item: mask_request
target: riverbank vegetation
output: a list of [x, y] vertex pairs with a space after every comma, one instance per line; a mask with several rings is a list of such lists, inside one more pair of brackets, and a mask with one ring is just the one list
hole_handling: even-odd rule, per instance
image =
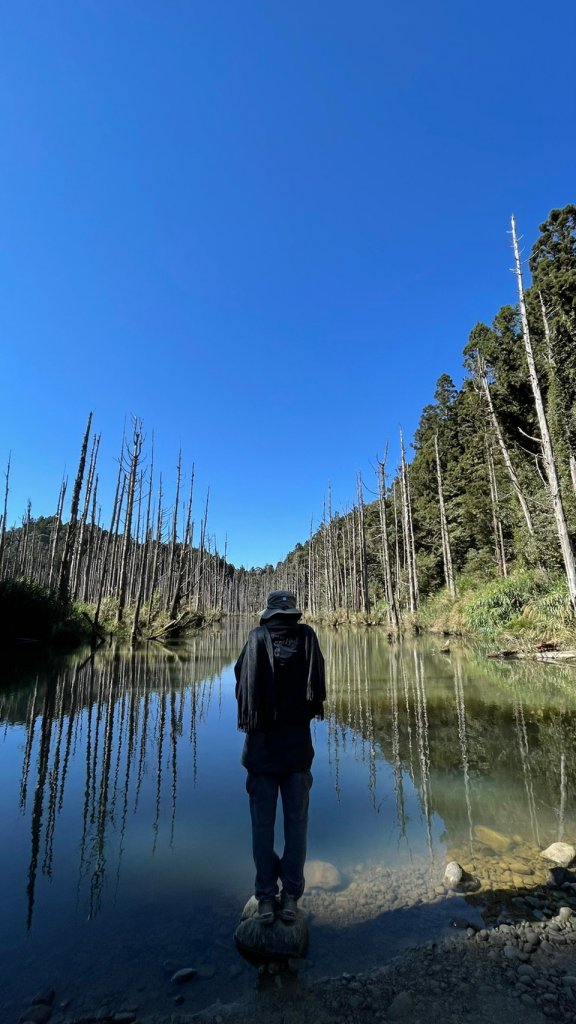
[[491, 324], [476, 323], [463, 347], [464, 377], [459, 388], [447, 373], [439, 377], [432, 402], [422, 410], [410, 457], [401, 431], [398, 466], [390, 466], [385, 445], [370, 480], [356, 477], [356, 499], [348, 510], [334, 512], [329, 486], [320, 526], [275, 567], [234, 568], [207, 533], [208, 499], [195, 532], [193, 509], [194, 467], [185, 479], [181, 454], [178, 459], [175, 492], [168, 500], [161, 475], [155, 472], [153, 448], [146, 454], [142, 424], [134, 419], [130, 436], [122, 441], [113, 506], [105, 522], [98, 501], [98, 434], [91, 434], [91, 416], [85, 430], [67, 523], [63, 520], [67, 482], [63, 480], [54, 517], [33, 519], [30, 505], [19, 527], [6, 529], [10, 466], [8, 461], [3, 514], [0, 523], [0, 580], [25, 580], [44, 588], [67, 617], [72, 606], [97, 636], [110, 629], [132, 640], [167, 637], [210, 616], [259, 610], [271, 589], [290, 588], [310, 618], [327, 622], [383, 623], [394, 634], [413, 627], [476, 636], [495, 645], [576, 644], [576, 276], [576, 205], [551, 211], [527, 260], [533, 283], [525, 288], [523, 260], [514, 220], [510, 228], [517, 303], [500, 307]]

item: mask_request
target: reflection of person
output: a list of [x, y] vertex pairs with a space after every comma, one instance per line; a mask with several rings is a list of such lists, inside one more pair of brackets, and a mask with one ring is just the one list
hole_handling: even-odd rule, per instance
[[[252, 630], [235, 666], [238, 726], [246, 735], [241, 761], [248, 773], [246, 785], [250, 801], [253, 853], [256, 870], [255, 895], [258, 901], [257, 920], [272, 925], [277, 907], [278, 879], [282, 885], [279, 915], [286, 924], [296, 920], [298, 898], [303, 894], [309, 799], [312, 777], [310, 768], [314, 755], [310, 730], [310, 719], [323, 716], [325, 693], [324, 660], [313, 628], [299, 622], [302, 613], [297, 609], [294, 595], [286, 590], [270, 593], [258, 627]], [[284, 850], [281, 858], [274, 852], [274, 830], [278, 792], [282, 799], [284, 826]]]

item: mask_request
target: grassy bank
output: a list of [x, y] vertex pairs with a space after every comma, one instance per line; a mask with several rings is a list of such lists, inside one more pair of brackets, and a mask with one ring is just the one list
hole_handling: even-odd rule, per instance
[[[112, 638], [123, 641], [130, 641], [133, 629], [134, 609], [126, 608], [122, 622], [117, 622], [117, 600], [108, 598], [101, 606], [98, 628], [94, 630], [95, 606], [78, 602], [62, 605], [50, 591], [26, 579], [7, 579], [0, 582], [0, 640], [5, 644], [24, 644], [39, 643], [57, 648], [70, 650], [98, 639]], [[190, 629], [202, 627], [220, 618], [220, 612], [200, 612], [184, 608], [173, 621], [167, 612], [146, 606], [141, 609], [137, 639], [173, 639]]]
[[454, 601], [445, 589], [437, 593], [424, 602], [416, 617], [416, 625], [421, 629], [466, 637], [482, 641], [493, 652], [509, 649], [521, 651], [531, 651], [541, 644], [554, 644], [563, 649], [576, 649], [576, 621], [572, 612], [565, 579], [552, 576], [540, 569], [534, 570], [516, 570], [507, 577], [487, 581], [462, 576], [457, 582], [458, 596]]

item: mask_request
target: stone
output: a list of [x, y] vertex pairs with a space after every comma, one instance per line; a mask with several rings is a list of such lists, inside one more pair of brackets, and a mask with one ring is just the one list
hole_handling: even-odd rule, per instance
[[31, 1000], [31, 1005], [43, 1004], [51, 1007], [54, 1002], [56, 994], [54, 988], [49, 986], [38, 991], [35, 996]]
[[413, 1006], [413, 1000], [411, 994], [407, 991], [402, 991], [394, 998], [387, 1011], [388, 1017], [392, 1020], [398, 1020], [412, 1012]]
[[451, 861], [446, 866], [443, 881], [445, 886], [449, 888], [455, 888], [459, 885], [463, 878], [464, 873], [462, 867], [455, 861]]
[[52, 1013], [51, 1006], [39, 1003], [29, 1007], [19, 1018], [20, 1022], [26, 1022], [26, 1024], [45, 1024], [49, 1019]]
[[313, 889], [322, 889], [329, 890], [337, 888], [342, 885], [342, 878], [338, 869], [332, 864], [328, 862], [317, 860], [311, 860], [306, 862], [305, 867], [306, 891]]
[[294, 924], [286, 924], [277, 916], [272, 925], [263, 925], [255, 917], [258, 906], [256, 899], [252, 897], [244, 908], [240, 922], [234, 934], [234, 939], [239, 952], [251, 963], [276, 958], [281, 961], [292, 959], [301, 959], [305, 954], [308, 943], [308, 914], [299, 908]]
[[574, 912], [572, 908], [566, 906], [562, 906], [559, 910], [556, 918], [562, 922], [566, 922], [568, 920], [573, 916]]
[[576, 849], [572, 846], [566, 843], [561, 842], [557, 842], [550, 845], [546, 850], [542, 851], [541, 856], [555, 863], [564, 868], [569, 866], [576, 856]]
[[189, 981], [197, 975], [197, 970], [191, 967], [185, 967], [175, 972], [171, 978], [171, 982], [178, 984], [182, 984]]
[[474, 826], [474, 834], [477, 840], [497, 852], [506, 852], [514, 846], [513, 839], [487, 827], [480, 825]]

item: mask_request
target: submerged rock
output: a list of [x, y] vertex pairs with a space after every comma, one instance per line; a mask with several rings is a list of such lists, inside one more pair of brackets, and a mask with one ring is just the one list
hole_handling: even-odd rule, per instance
[[342, 878], [338, 869], [331, 863], [318, 860], [311, 860], [306, 862], [305, 868], [306, 884], [306, 890], [317, 888], [330, 890], [339, 887], [342, 883]]
[[560, 866], [565, 868], [569, 866], [576, 857], [576, 849], [569, 844], [562, 842], [557, 842], [550, 845], [546, 850], [542, 851], [542, 857], [552, 861]]
[[512, 848], [515, 844], [512, 838], [487, 827], [480, 825], [474, 826], [474, 834], [477, 840], [497, 852], [505, 852]]

